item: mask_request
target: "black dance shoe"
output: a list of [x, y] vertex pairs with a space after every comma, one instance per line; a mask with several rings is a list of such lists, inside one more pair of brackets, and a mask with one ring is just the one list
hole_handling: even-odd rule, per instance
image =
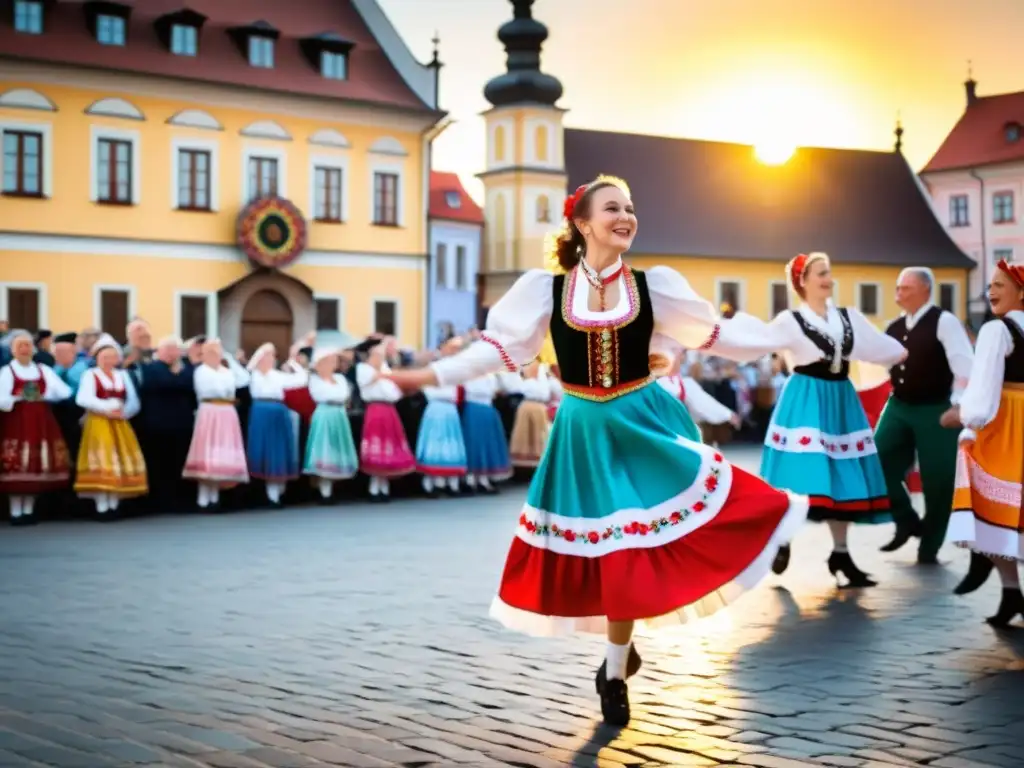
[[919, 518], [915, 517], [912, 522], [897, 522], [893, 539], [887, 544], [880, 548], [881, 551], [889, 553], [897, 551], [910, 541], [911, 538], [920, 537], [922, 530], [922, 524]]
[[998, 611], [995, 615], [987, 618], [987, 623], [993, 627], [1002, 629], [1010, 627], [1010, 622], [1019, 615], [1024, 616], [1024, 597], [1019, 587], [1008, 588], [1004, 587]]
[[972, 552], [969, 569], [963, 580], [957, 586], [954, 590], [955, 595], [964, 595], [974, 592], [984, 584], [994, 570], [994, 564], [988, 557], [976, 552]]
[[777, 575], [782, 575], [787, 569], [789, 565], [791, 549], [789, 544], [780, 547], [773, 561], [771, 569]]
[[[631, 643], [627, 660], [626, 673], [626, 678], [632, 677], [638, 672], [642, 665], [642, 660], [639, 654], [635, 649], [635, 645]], [[598, 669], [595, 681], [597, 693], [601, 694], [603, 687], [607, 682], [607, 662], [605, 659]]]
[[842, 573], [846, 580], [846, 584], [839, 584], [841, 588], [861, 588], [877, 586], [877, 582], [873, 580], [856, 566], [848, 552], [834, 552], [828, 558], [828, 568], [830, 572], [836, 579], [838, 584], [839, 580], [837, 574]]

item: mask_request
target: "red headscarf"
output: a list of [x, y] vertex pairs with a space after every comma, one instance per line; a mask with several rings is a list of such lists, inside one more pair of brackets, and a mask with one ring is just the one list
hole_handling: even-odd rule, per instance
[[1010, 264], [1005, 261], [1005, 259], [1001, 259], [997, 264], [997, 268], [1009, 276], [1012, 281], [1016, 284], [1018, 288], [1024, 288], [1024, 266]]
[[804, 278], [808, 270], [813, 263], [821, 260], [828, 261], [827, 254], [820, 252], [816, 252], [809, 254], [800, 254], [790, 260], [787, 266], [787, 275], [794, 291], [803, 298], [805, 292], [803, 284]]

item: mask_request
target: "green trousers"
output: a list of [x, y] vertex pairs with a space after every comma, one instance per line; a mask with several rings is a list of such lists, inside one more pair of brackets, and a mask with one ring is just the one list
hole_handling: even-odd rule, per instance
[[950, 407], [949, 403], [922, 405], [909, 405], [890, 396], [877, 426], [875, 440], [887, 487], [893, 519], [896, 523], [912, 524], [917, 517], [904, 483], [907, 472], [914, 466], [915, 453], [919, 463], [925, 510], [919, 556], [934, 557], [943, 544], [951, 512], [959, 430], [941, 427], [939, 417]]

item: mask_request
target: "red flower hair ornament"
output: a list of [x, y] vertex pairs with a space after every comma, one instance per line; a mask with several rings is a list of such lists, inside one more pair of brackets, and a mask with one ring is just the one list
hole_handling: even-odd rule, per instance
[[787, 271], [789, 279], [794, 291], [803, 296], [803, 289], [804, 279], [811, 264], [820, 260], [828, 261], [828, 255], [819, 252], [809, 254], [800, 254], [791, 259], [787, 267]]
[[1005, 259], [1001, 259], [997, 264], [997, 268], [1009, 276], [1011, 280], [1015, 283], [1018, 288], [1024, 288], [1024, 266], [1009, 264]]
[[569, 195], [565, 200], [563, 206], [563, 216], [567, 221], [571, 221], [576, 207], [583, 196], [587, 189], [588, 185], [580, 185], [573, 194]]

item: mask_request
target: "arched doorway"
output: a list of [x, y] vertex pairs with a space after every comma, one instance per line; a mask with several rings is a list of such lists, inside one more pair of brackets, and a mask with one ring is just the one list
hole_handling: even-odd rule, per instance
[[285, 358], [294, 340], [293, 336], [294, 320], [292, 310], [286, 299], [277, 291], [266, 289], [253, 293], [246, 302], [242, 313], [241, 330], [241, 347], [249, 356], [263, 343], [270, 342], [275, 345], [280, 360]]

